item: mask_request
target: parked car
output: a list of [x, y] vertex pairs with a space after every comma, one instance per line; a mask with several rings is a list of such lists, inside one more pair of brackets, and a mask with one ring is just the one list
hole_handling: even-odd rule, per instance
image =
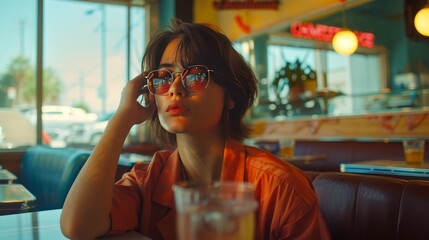
[[65, 139], [68, 145], [73, 144], [88, 144], [93, 146], [97, 144], [101, 137], [105, 129], [108, 122], [111, 118], [115, 112], [111, 112], [101, 117], [94, 122], [87, 123], [75, 125], [71, 128], [69, 136]]
[[[31, 146], [36, 144], [36, 129], [34, 125], [30, 122], [22, 112], [17, 109], [7, 108], [0, 108], [0, 149], [9, 149], [21, 147]], [[42, 140], [44, 144], [50, 144], [50, 136], [46, 132], [42, 132]]]
[[[42, 114], [43, 130], [47, 132], [51, 136], [53, 140], [64, 140], [68, 135], [71, 128], [75, 125], [83, 124], [93, 122], [97, 120], [97, 115], [93, 113], [87, 113], [84, 109], [67, 106], [46, 105], [42, 107]], [[31, 123], [35, 126], [36, 124], [36, 109], [26, 110], [26, 114]]]

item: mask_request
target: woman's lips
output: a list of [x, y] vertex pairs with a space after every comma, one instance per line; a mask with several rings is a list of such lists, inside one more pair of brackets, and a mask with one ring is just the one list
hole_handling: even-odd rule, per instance
[[177, 103], [173, 103], [171, 104], [167, 107], [167, 108], [166, 112], [172, 115], [179, 115], [185, 112], [187, 110], [181, 106], [181, 105]]

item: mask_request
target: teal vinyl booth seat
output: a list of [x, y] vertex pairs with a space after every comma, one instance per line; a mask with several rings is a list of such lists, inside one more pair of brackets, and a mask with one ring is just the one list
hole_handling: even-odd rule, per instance
[[85, 162], [88, 158], [91, 152], [88, 150], [69, 148], [53, 148], [40, 145], [28, 148], [22, 159], [21, 166], [21, 173], [20, 182], [37, 198], [35, 210], [37, 211], [54, 209], [58, 209], [62, 208], [64, 201], [71, 186]]

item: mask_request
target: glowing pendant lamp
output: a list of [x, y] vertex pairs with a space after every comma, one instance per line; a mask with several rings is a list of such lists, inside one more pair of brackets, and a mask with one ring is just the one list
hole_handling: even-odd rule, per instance
[[[356, 50], [358, 46], [358, 40], [356, 34], [350, 30], [345, 27], [346, 24], [345, 11], [343, 8], [343, 29], [342, 29], [335, 34], [332, 40], [333, 47], [336, 52], [342, 55], [347, 56], [353, 54]], [[340, 0], [343, 4], [344, 7], [344, 4], [345, 0]]]
[[414, 24], [417, 31], [421, 34], [425, 36], [429, 36], [429, 4], [426, 4], [415, 16], [414, 20]]
[[342, 29], [335, 34], [332, 41], [333, 47], [336, 52], [342, 55], [349, 55], [353, 54], [356, 50], [358, 46], [358, 40], [356, 34], [351, 31], [347, 29]]

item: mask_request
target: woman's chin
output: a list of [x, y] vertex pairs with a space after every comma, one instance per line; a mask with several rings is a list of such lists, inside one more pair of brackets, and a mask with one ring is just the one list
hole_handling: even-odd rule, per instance
[[184, 125], [174, 124], [169, 124], [167, 125], [162, 125], [163, 128], [168, 132], [174, 134], [185, 133], [187, 131], [187, 127], [183, 126]]

